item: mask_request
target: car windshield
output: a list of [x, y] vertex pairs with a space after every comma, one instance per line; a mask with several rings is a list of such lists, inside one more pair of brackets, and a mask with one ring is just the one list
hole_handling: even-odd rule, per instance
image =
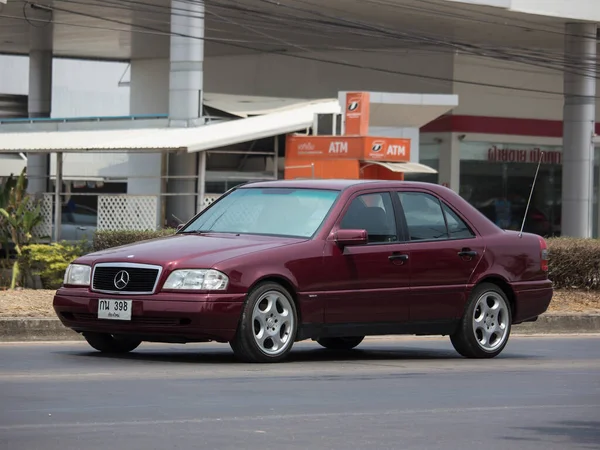
[[339, 195], [339, 191], [329, 190], [285, 188], [242, 188], [234, 191], [218, 201], [182, 230], [183, 233], [206, 232], [217, 232], [243, 234], [258, 234], [310, 238], [316, 233]]

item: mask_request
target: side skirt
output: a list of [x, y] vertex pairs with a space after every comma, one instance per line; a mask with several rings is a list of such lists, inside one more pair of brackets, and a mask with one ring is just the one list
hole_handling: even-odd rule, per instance
[[302, 324], [298, 331], [296, 340], [317, 339], [325, 337], [373, 336], [380, 335], [449, 335], [455, 332], [459, 324], [459, 320], [451, 320], [420, 322], [398, 323], [389, 323], [385, 322], [375, 323], [328, 324]]

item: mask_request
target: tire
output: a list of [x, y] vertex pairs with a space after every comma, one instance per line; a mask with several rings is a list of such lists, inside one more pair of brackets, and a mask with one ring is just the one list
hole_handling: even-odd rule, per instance
[[[457, 352], [465, 358], [493, 358], [500, 354], [506, 345], [510, 336], [512, 320], [512, 314], [509, 301], [505, 293], [496, 285], [492, 283], [483, 283], [475, 287], [470, 296], [465, 313], [456, 332], [450, 336], [451, 342]], [[486, 330], [489, 334], [484, 333]]]
[[236, 357], [244, 362], [259, 363], [273, 363], [283, 361], [292, 349], [296, 337], [298, 326], [298, 321], [295, 303], [290, 293], [278, 283], [266, 282], [258, 285], [250, 292], [245, 302], [235, 338], [230, 344]]
[[363, 340], [365, 336], [357, 336], [355, 337], [337, 337], [323, 338], [317, 339], [317, 343], [327, 349], [332, 350], [350, 350], [358, 346]]
[[116, 336], [104, 333], [84, 333], [83, 335], [90, 346], [99, 351], [105, 353], [112, 353], [116, 354], [127, 353], [135, 349], [140, 345], [142, 341], [134, 337], [124, 336]]

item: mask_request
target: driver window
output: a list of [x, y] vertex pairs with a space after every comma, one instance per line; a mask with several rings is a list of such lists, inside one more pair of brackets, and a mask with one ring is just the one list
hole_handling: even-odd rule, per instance
[[386, 192], [381, 193], [364, 194], [357, 197], [352, 201], [345, 214], [340, 224], [340, 229], [366, 229], [369, 243], [394, 242], [398, 240], [396, 224], [391, 196]]

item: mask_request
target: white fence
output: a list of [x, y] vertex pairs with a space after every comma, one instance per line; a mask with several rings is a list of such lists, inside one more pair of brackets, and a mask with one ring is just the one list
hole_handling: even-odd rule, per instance
[[40, 210], [42, 217], [42, 222], [33, 230], [32, 234], [37, 238], [42, 238], [47, 239], [52, 237], [53, 227], [53, 203], [54, 199], [52, 194], [47, 193], [42, 196], [40, 200]]
[[[97, 223], [96, 230], [155, 230], [163, 227], [159, 220], [161, 203], [159, 196], [143, 196], [120, 194], [98, 195]], [[48, 192], [42, 196], [40, 204], [43, 222], [34, 230], [34, 236], [41, 238], [52, 238], [54, 225], [54, 194]], [[219, 198], [222, 194], [205, 194], [203, 201], [203, 210]]]
[[159, 197], [155, 196], [104, 195], [98, 197], [98, 215], [97, 230], [155, 230], [160, 228], [159, 219], [159, 210], [160, 204]]

